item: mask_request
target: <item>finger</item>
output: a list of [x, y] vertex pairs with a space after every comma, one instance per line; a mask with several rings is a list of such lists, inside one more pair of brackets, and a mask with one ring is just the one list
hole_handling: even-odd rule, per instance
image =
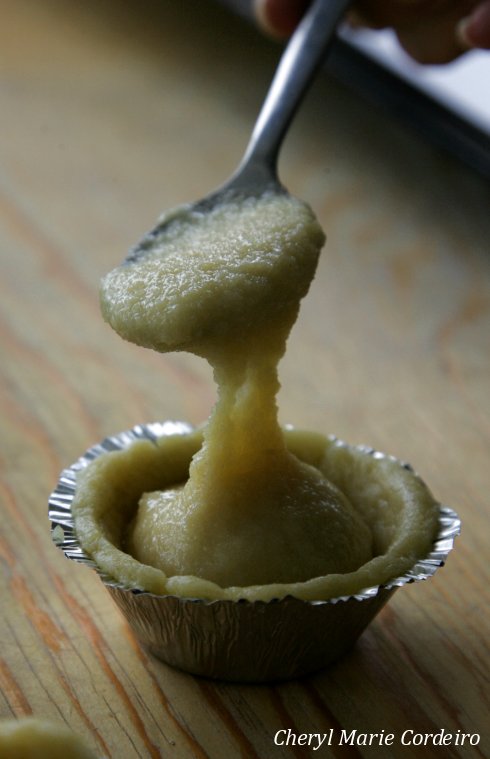
[[401, 45], [408, 54], [417, 61], [424, 64], [441, 64], [450, 62], [462, 54], [467, 48], [462, 42], [461, 37], [458, 31], [461, 20], [477, 4], [471, 0], [449, 0], [446, 2], [437, 4], [433, 3], [432, 11], [422, 18], [415, 19], [413, 23], [397, 27], [396, 32]]
[[357, 0], [351, 13], [351, 17], [373, 28], [393, 27], [406, 26], [426, 17], [431, 12], [435, 5], [441, 4], [441, 0]]
[[400, 44], [404, 51], [415, 61], [421, 64], [430, 65], [446, 64], [454, 60], [464, 53], [467, 48], [464, 46], [453, 28], [448, 32], [443, 34], [439, 32], [436, 37], [429, 33], [401, 30], [396, 33]]
[[475, 47], [485, 49], [490, 49], [490, 0], [480, 3], [470, 15], [462, 20], [458, 28], [458, 32], [461, 40], [466, 47]]
[[280, 38], [286, 38], [291, 35], [304, 14], [305, 11], [310, 3], [310, 0], [254, 0], [254, 4], [255, 16], [262, 29], [272, 36]]

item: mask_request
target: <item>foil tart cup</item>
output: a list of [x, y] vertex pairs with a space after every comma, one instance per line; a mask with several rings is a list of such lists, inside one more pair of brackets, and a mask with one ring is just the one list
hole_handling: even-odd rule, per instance
[[[290, 596], [269, 601], [227, 600], [209, 600], [157, 595], [125, 586], [103, 572], [81, 547], [76, 536], [71, 508], [76, 488], [77, 473], [102, 454], [126, 448], [136, 440], [154, 441], [164, 436], [190, 433], [194, 428], [183, 422], [164, 422], [137, 426], [130, 430], [107, 438], [91, 448], [71, 466], [61, 473], [57, 486], [49, 498], [49, 516], [53, 541], [67, 557], [94, 569], [129, 623], [141, 644], [154, 655], [168, 664], [189, 673], [216, 679], [240, 682], [272, 682], [300, 677], [328, 666], [350, 650], [365, 628], [397, 589], [404, 585], [429, 578], [444, 564], [461, 526], [458, 514], [446, 506], [439, 505], [439, 530], [430, 553], [403, 575], [382, 585], [366, 588], [356, 594], [322, 601], [306, 601]], [[357, 446], [364, 454], [384, 459], [387, 455], [365, 446]], [[403, 467], [413, 471], [408, 463], [398, 462]]]

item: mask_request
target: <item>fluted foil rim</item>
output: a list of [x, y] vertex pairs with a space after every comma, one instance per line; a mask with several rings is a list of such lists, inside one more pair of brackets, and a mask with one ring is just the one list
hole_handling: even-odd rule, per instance
[[[105, 585], [137, 595], [153, 596], [157, 598], [174, 598], [188, 603], [210, 605], [219, 603], [265, 605], [277, 604], [291, 598], [311, 606], [330, 605], [353, 600], [363, 601], [374, 597], [382, 590], [394, 590], [405, 585], [430, 578], [445, 562], [454, 545], [454, 540], [461, 530], [461, 522], [457, 513], [448, 506], [439, 504], [439, 528], [430, 553], [418, 561], [405, 573], [386, 583], [365, 588], [356, 593], [323, 600], [302, 600], [291, 595], [270, 600], [226, 599], [207, 599], [154, 594], [119, 582], [99, 568], [97, 564], [81, 547], [76, 535], [72, 507], [76, 489], [77, 473], [89, 465], [93, 460], [106, 453], [125, 449], [138, 440], [148, 440], [155, 443], [161, 437], [191, 433], [194, 429], [193, 425], [180, 421], [165, 421], [137, 425], [130, 429], [105, 438], [100, 442], [92, 446], [69, 467], [62, 470], [57, 485], [49, 497], [48, 514], [51, 525], [51, 534], [53, 541], [66, 557], [93, 569]], [[407, 470], [413, 471], [412, 465], [365, 445], [349, 446], [377, 459], [388, 459], [397, 462]], [[345, 446], [345, 442], [333, 436], [328, 436], [336, 445]]]

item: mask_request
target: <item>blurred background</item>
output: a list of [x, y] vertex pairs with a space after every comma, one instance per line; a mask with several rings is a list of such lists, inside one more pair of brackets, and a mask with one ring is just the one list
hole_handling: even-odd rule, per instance
[[[93, 573], [66, 560], [50, 541], [46, 501], [62, 470], [101, 438], [143, 422], [180, 418], [200, 425], [209, 415], [217, 391], [208, 365], [193, 355], [173, 353], [163, 356], [123, 341], [101, 320], [97, 284], [166, 209], [201, 197], [227, 179], [239, 160], [282, 49], [240, 14], [216, 0], [0, 0], [0, 467], [1, 524], [0, 715], [9, 716], [30, 713], [63, 721], [81, 734], [104, 756], [131, 759], [139, 757], [290, 757], [291, 753], [271, 744], [275, 730], [292, 725], [302, 732], [327, 732], [331, 727], [372, 731], [487, 731], [488, 705], [488, 514], [490, 435], [490, 187], [486, 173], [489, 126], [415, 86], [392, 72], [360, 42], [343, 36], [309, 92], [285, 142], [278, 168], [289, 190], [311, 204], [327, 234], [327, 244], [280, 366], [280, 421], [372, 445], [413, 463], [440, 501], [459, 510], [464, 530], [446, 567], [429, 582], [401, 590], [351, 653], [335, 667], [303, 682], [258, 688], [203, 682], [169, 669], [141, 651]], [[446, 72], [478, 62], [474, 53]], [[451, 145], [441, 138], [443, 124], [450, 124]], [[389, 746], [379, 759], [399, 759]], [[355, 754], [369, 759], [371, 749], [359, 747]], [[450, 759], [464, 756], [447, 746]]]
[[[448, 65], [420, 65], [406, 55], [391, 30], [354, 29], [346, 23], [339, 27], [338, 38], [324, 67], [364, 98], [368, 99], [393, 117], [398, 118], [418, 131], [428, 140], [452, 153], [486, 176], [490, 176], [490, 101], [487, 84], [490, 79], [490, 56], [487, 51], [472, 50]], [[227, 7], [253, 22], [253, 0], [219, 0]]]

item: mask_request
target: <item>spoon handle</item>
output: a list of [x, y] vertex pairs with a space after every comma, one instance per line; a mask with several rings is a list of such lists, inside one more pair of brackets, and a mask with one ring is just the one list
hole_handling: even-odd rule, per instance
[[283, 54], [253, 130], [248, 146], [236, 175], [236, 179], [246, 180], [247, 175], [269, 177], [269, 181], [277, 181], [277, 163], [279, 151], [286, 132], [306, 91], [323, 60], [339, 20], [349, 4], [350, 0], [314, 0], [290, 40]]

